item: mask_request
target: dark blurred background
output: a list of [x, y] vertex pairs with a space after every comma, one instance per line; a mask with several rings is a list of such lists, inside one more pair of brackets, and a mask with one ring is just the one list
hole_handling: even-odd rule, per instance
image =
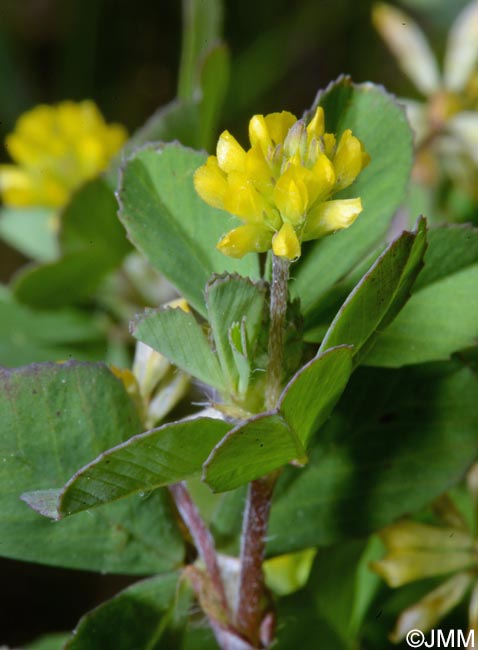
[[[95, 99], [108, 121], [123, 122], [132, 133], [158, 107], [173, 99], [176, 93], [181, 43], [181, 1], [173, 0], [0, 0], [0, 141], [11, 131], [18, 115], [39, 103], [54, 103], [64, 99]], [[222, 122], [235, 133], [244, 136], [250, 114], [287, 109], [299, 114], [312, 103], [317, 90], [342, 73], [349, 73], [355, 81], [373, 80], [399, 95], [417, 97], [415, 89], [401, 72], [370, 23], [372, 1], [367, 0], [230, 0], [225, 5], [224, 35], [232, 56], [232, 74]], [[21, 644], [46, 631], [72, 629], [81, 614], [119, 589], [127, 580], [6, 561], [1, 561], [0, 571], [2, 587], [0, 595], [0, 644]], [[449, 24], [465, 2], [461, 0], [410, 0], [401, 3], [389, 2], [401, 7], [417, 20], [427, 34], [439, 59], [443, 53]], [[5, 282], [25, 260], [16, 252], [0, 242], [0, 281]], [[2, 143], [0, 150], [0, 162], [9, 160]]]

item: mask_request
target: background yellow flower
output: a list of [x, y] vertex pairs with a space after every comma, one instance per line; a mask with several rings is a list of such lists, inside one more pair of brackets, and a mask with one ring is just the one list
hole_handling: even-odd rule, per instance
[[60, 207], [65, 204], [73, 191], [84, 182], [94, 177], [105, 169], [112, 157], [117, 153], [127, 137], [126, 129], [118, 124], [106, 124], [103, 117], [94, 103], [90, 101], [75, 102], [65, 101], [55, 106], [40, 105], [20, 116], [13, 132], [6, 137], [6, 147], [15, 164], [0, 165], [0, 190], [4, 204], [11, 206], [22, 206], [31, 205], [53, 207]]

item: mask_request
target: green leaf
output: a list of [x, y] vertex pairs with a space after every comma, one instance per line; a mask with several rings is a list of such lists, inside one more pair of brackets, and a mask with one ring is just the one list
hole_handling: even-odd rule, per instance
[[475, 296], [478, 283], [478, 228], [449, 226], [431, 231], [429, 248], [425, 256], [425, 268], [412, 297], [391, 326], [384, 332], [379, 333], [372, 348], [365, 357], [364, 363], [368, 365], [391, 367], [448, 359], [454, 353], [465, 348], [478, 345], [478, 301]]
[[61, 218], [60, 245], [64, 255], [58, 260], [37, 266], [28, 267], [17, 275], [13, 287], [16, 296], [19, 301], [34, 307], [60, 307], [70, 305], [85, 299], [93, 293], [106, 274], [116, 268], [130, 248], [123, 228], [117, 217], [118, 206], [112, 190], [101, 176], [87, 183], [75, 192], [63, 211]]
[[205, 460], [214, 446], [231, 428], [229, 424], [221, 420], [206, 418], [197, 418], [169, 424], [135, 436], [123, 443], [103, 453], [90, 463], [78, 471], [65, 485], [62, 489], [32, 492], [21, 496], [31, 507], [47, 517], [58, 519], [132, 495], [153, 490], [159, 487], [185, 480], [199, 473]]
[[104, 339], [103, 328], [97, 320], [78, 311], [64, 309], [55, 311], [35, 311], [12, 300], [3, 300], [0, 296], [0, 365], [10, 367], [22, 365], [34, 362], [64, 360], [83, 354], [87, 354], [90, 345], [96, 345]]
[[430, 229], [428, 233], [428, 246], [425, 256], [425, 265], [414, 285], [414, 292], [478, 263], [478, 229], [468, 224], [463, 225], [447, 224], [447, 225]]
[[45, 309], [66, 307], [85, 300], [95, 291], [102, 279], [111, 269], [109, 261], [100, 257], [87, 250], [83, 250], [68, 254], [56, 261], [38, 266], [30, 266], [23, 269], [15, 276], [12, 288], [15, 296], [18, 301], [34, 308]]
[[54, 216], [53, 211], [45, 208], [29, 207], [16, 208], [10, 207], [2, 207], [0, 211], [0, 238], [14, 248], [28, 257], [40, 262], [52, 261], [58, 256], [58, 245], [56, 239], [56, 231], [54, 225]]
[[165, 491], [158, 491], [146, 498], [136, 497], [106, 507], [100, 512], [84, 513], [64, 522], [53, 523], [35, 513], [20, 500], [20, 495], [26, 491], [45, 490], [55, 485], [62, 485], [81, 466], [105, 450], [141, 431], [139, 416], [122, 383], [102, 364], [69, 362], [62, 364], [38, 364], [13, 370], [0, 370], [0, 497], [0, 555], [16, 559], [97, 571], [140, 574], [169, 570], [182, 562], [183, 544], [172, 514], [168, 496]]
[[331, 286], [323, 295], [320, 303], [310, 312], [305, 320], [305, 325], [304, 340], [310, 343], [320, 343], [323, 339], [332, 321], [348, 296], [387, 247], [387, 244], [380, 244], [345, 276]]
[[224, 390], [224, 381], [218, 361], [210, 346], [206, 336], [191, 312], [186, 312], [179, 308], [161, 308], [157, 310], [147, 310], [144, 314], [139, 316], [132, 325], [132, 333], [136, 338], [159, 352], [180, 368], [203, 382], [220, 390]]
[[[300, 640], [300, 648], [315, 649], [318, 636], [327, 639], [327, 650], [352, 650], [360, 644], [360, 628], [365, 614], [380, 583], [379, 577], [371, 572], [367, 563], [377, 555], [376, 545], [360, 540], [345, 540], [340, 544], [319, 550], [308, 583], [303, 591], [296, 594], [294, 598], [280, 599], [278, 603], [279, 620], [284, 620], [289, 614], [290, 622], [279, 636], [278, 649], [290, 650], [294, 647], [293, 640], [296, 634]], [[292, 621], [292, 612], [296, 608], [296, 613]]]
[[67, 633], [53, 633], [42, 636], [26, 646], [25, 645], [25, 650], [63, 650], [65, 642], [67, 641], [70, 635]]
[[209, 52], [203, 62], [201, 74], [201, 81], [202, 99], [200, 107], [200, 123], [199, 146], [208, 150], [210, 150], [224, 102], [228, 85], [230, 72], [230, 55], [227, 46], [223, 44], [219, 44]]
[[120, 169], [128, 157], [140, 147], [152, 142], [165, 142], [180, 141], [184, 146], [198, 147], [198, 133], [200, 126], [200, 105], [199, 100], [183, 101], [176, 98], [167, 104], [159, 108], [151, 116], [127, 141], [117, 156], [113, 160], [105, 174], [105, 178], [113, 191], [117, 188]]
[[366, 365], [394, 367], [450, 358], [453, 353], [468, 347], [477, 345], [478, 329], [478, 302], [476, 298], [476, 292], [478, 284], [478, 265], [474, 265], [432, 285], [416, 293], [389, 329], [378, 337], [374, 346], [364, 359]]
[[346, 274], [385, 237], [392, 217], [405, 194], [412, 163], [412, 133], [403, 109], [394, 98], [381, 88], [370, 83], [355, 85], [346, 77], [342, 77], [318, 95], [309, 115], [319, 103], [325, 110], [326, 131], [339, 134], [350, 127], [354, 135], [360, 138], [371, 157], [371, 162], [353, 185], [339, 194], [336, 198], [361, 197], [364, 210], [352, 227], [314, 244], [297, 267], [291, 288], [295, 295], [300, 297], [306, 317], [321, 301], [328, 288]]
[[309, 586], [320, 614], [343, 640], [345, 647], [355, 648], [360, 635], [360, 629], [373, 599], [381, 583], [380, 578], [370, 570], [369, 563], [383, 554], [383, 547], [379, 540], [373, 537], [368, 540], [345, 540], [339, 544], [323, 549], [318, 552], [310, 578]]
[[342, 346], [330, 349], [316, 357], [302, 368], [292, 379], [284, 390], [279, 403], [279, 410], [284, 418], [295, 432], [302, 445], [306, 447], [311, 435], [320, 428], [330, 414], [346, 385], [352, 371], [352, 355], [353, 351], [351, 347]]
[[337, 314], [329, 328], [319, 350], [325, 350], [330, 347], [345, 344], [354, 345], [355, 354], [365, 345], [377, 330], [385, 328], [394, 318], [408, 298], [411, 287], [422, 266], [426, 243], [426, 230], [425, 221], [421, 219], [416, 233], [404, 232], [385, 250], [353, 290]]
[[74, 194], [62, 213], [61, 219], [60, 242], [62, 250], [65, 254], [80, 251], [87, 250], [96, 256], [107, 259], [113, 269], [131, 249], [124, 230], [117, 217], [118, 205], [113, 192], [103, 177], [99, 177], [89, 182]]
[[278, 625], [276, 650], [294, 650], [298, 647], [302, 650], [317, 650], [317, 642], [320, 638], [320, 645], [329, 650], [352, 650], [349, 645], [344, 645], [343, 640], [326, 620], [319, 614], [312, 590], [307, 588], [285, 598], [280, 598], [277, 603], [277, 620], [286, 622], [286, 625]]
[[192, 99], [199, 85], [202, 62], [207, 52], [217, 41], [221, 37], [223, 18], [223, 9], [221, 0], [184, 0], [182, 4], [183, 8], [183, 41], [180, 66], [178, 89], [178, 96], [183, 99]]
[[262, 414], [241, 425], [237, 426], [229, 432], [213, 450], [204, 464], [203, 480], [216, 492], [230, 490], [264, 475], [294, 459], [298, 459], [302, 462], [306, 459], [305, 450], [295, 434], [283, 418], [276, 414]]
[[195, 193], [192, 178], [195, 170], [206, 161], [205, 154], [186, 149], [178, 144], [162, 145], [156, 150], [150, 148], [138, 151], [127, 163], [123, 172], [119, 193], [121, 204], [120, 216], [131, 240], [136, 247], [158, 271], [164, 274], [199, 313], [206, 315], [203, 292], [206, 284], [212, 274], [228, 271], [253, 278], [259, 277], [259, 272], [257, 255], [251, 253], [241, 260], [234, 260], [217, 251], [215, 247], [222, 235], [237, 224], [238, 220], [223, 212], [210, 207]]
[[[208, 320], [212, 328], [217, 353], [225, 376], [232, 391], [236, 391], [239, 377], [234, 351], [240, 351], [247, 357], [247, 350], [253, 346], [256, 340], [261, 323], [264, 306], [266, 288], [264, 283], [254, 283], [250, 280], [237, 275], [223, 275], [213, 277], [206, 287], [206, 299], [208, 314]], [[238, 347], [236, 338], [236, 346], [230, 337], [235, 335], [230, 333], [231, 327], [235, 324], [242, 324], [243, 318], [246, 336], [246, 348]]]
[[230, 327], [228, 334], [228, 339], [238, 376], [237, 386], [239, 395], [245, 395], [249, 387], [252, 368], [251, 360], [249, 355], [247, 341], [246, 324], [244, 319], [240, 324], [236, 323]]
[[307, 461], [305, 448], [311, 436], [325, 421], [344, 389], [352, 370], [352, 349], [344, 346], [329, 350], [304, 366], [291, 380], [284, 390], [280, 398], [277, 411], [261, 414], [231, 430], [215, 447], [204, 465], [204, 481], [216, 492], [231, 490], [251, 480], [261, 477], [293, 460], [297, 460], [302, 463]]
[[317, 545], [325, 545], [375, 531], [407, 513], [416, 511], [444, 492], [460, 478], [475, 459], [478, 451], [478, 404], [476, 398], [477, 384], [474, 372], [456, 362], [413, 367], [390, 371], [360, 367], [354, 374], [334, 414], [311, 450], [309, 465], [302, 470], [288, 468], [279, 481], [271, 515], [269, 531], [269, 553], [273, 555]]
[[174, 609], [178, 586], [178, 575], [174, 573], [167, 573], [134, 584], [87, 614], [81, 619], [67, 643], [63, 646], [64, 650], [104, 650], [109, 647], [118, 650], [156, 650], [177, 647], [180, 639], [180, 631], [174, 629], [175, 618]]
[[141, 146], [151, 142], [171, 142], [177, 140], [186, 146], [195, 146], [197, 139], [197, 131], [199, 127], [199, 104], [195, 101], [185, 102], [176, 99], [161, 107], [140, 127], [126, 144], [123, 153], [123, 159]]

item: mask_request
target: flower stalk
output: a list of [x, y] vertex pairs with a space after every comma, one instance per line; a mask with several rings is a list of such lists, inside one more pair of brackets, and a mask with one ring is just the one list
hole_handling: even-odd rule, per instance
[[239, 586], [239, 601], [236, 620], [237, 627], [255, 646], [261, 644], [261, 625], [264, 617], [263, 604], [265, 591], [264, 576], [262, 567], [265, 554], [265, 548], [267, 528], [272, 499], [272, 495], [277, 476], [276, 474], [253, 481], [249, 484], [246, 506], [244, 513], [241, 550], [241, 570]]
[[267, 409], [271, 410], [276, 407], [280, 394], [283, 365], [284, 335], [284, 328], [287, 308], [288, 284], [290, 261], [285, 257], [272, 256], [272, 277], [270, 303], [270, 321], [269, 344], [268, 348], [269, 358], [267, 372], [265, 401]]
[[229, 608], [220, 571], [215, 547], [213, 537], [205, 524], [184, 483], [178, 483], [168, 487], [173, 498], [180, 515], [188, 529], [198, 552], [206, 567], [207, 572], [212, 585], [216, 593], [217, 600], [222, 608], [227, 614]]
[[[249, 485], [247, 500], [244, 513], [241, 552], [241, 570], [239, 588], [239, 601], [236, 622], [239, 630], [255, 645], [267, 646], [272, 639], [261, 639], [261, 626], [264, 616], [263, 602], [265, 594], [263, 567], [268, 522], [272, 499], [273, 490], [278, 476], [277, 472], [253, 481]], [[281, 390], [283, 365], [284, 333], [288, 293], [288, 283], [290, 262], [288, 258], [272, 255], [272, 276], [270, 302], [269, 358], [267, 372], [265, 400], [267, 409], [272, 410], [277, 406]]]

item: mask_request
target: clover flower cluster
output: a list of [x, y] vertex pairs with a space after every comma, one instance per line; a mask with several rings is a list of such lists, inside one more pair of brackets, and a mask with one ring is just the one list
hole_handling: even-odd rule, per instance
[[128, 136], [124, 127], [118, 124], [106, 124], [102, 115], [94, 103], [87, 100], [80, 102], [65, 101], [55, 106], [40, 105], [25, 113], [18, 119], [13, 133], [8, 135], [5, 142], [8, 151], [15, 164], [0, 165], [0, 191], [4, 204], [11, 206], [37, 205], [56, 208], [61, 207], [68, 201], [72, 192], [84, 182], [94, 177], [105, 169], [113, 156], [117, 153]]
[[334, 194], [351, 185], [371, 159], [360, 141], [348, 128], [337, 141], [335, 134], [325, 133], [323, 109], [319, 106], [309, 124], [288, 112], [252, 116], [249, 125], [250, 148], [246, 151], [227, 130], [222, 133], [217, 144], [216, 156], [210, 156], [205, 164], [196, 171], [194, 181], [196, 190], [203, 200], [211, 206], [225, 210], [243, 221], [242, 225], [227, 233], [216, 246], [225, 254], [239, 258], [249, 252], [264, 252], [272, 248], [274, 255], [294, 259], [301, 255], [301, 242], [320, 238], [333, 232], [350, 226], [362, 210], [361, 198], [330, 200]]

